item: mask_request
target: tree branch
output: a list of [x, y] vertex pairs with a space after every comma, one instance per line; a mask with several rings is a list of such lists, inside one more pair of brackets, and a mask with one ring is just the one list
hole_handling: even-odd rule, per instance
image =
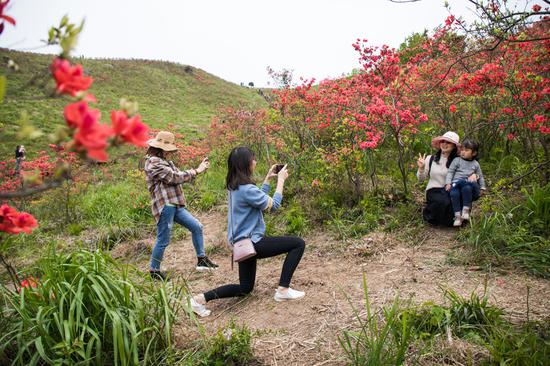
[[68, 177], [62, 177], [62, 178], [50, 181], [34, 187], [24, 188], [24, 189], [12, 192], [0, 192], [0, 200], [7, 199], [21, 198], [33, 195], [34, 194], [49, 190], [55, 188], [59, 187], [64, 181], [68, 179]]
[[508, 182], [504, 185], [502, 187], [508, 186], [520, 180], [533, 173], [539, 169], [545, 166], [550, 164], [550, 160], [548, 160], [539, 164], [535, 167], [526, 173], [516, 178], [515, 178]]

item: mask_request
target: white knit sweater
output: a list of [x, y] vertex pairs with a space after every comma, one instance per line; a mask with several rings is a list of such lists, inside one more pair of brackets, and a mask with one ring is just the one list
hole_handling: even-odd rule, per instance
[[[433, 188], [441, 188], [445, 187], [445, 180], [448, 169], [446, 166], [447, 161], [447, 157], [442, 155], [439, 162], [433, 161], [426, 190]], [[425, 163], [423, 170], [418, 169], [417, 173], [417, 177], [420, 181], [424, 181], [428, 175], [429, 167], [429, 162], [432, 155], [428, 155], [425, 159], [424, 163]]]

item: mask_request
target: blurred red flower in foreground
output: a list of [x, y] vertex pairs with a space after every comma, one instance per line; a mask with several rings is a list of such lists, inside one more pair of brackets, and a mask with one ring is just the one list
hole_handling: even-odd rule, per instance
[[29, 233], [38, 226], [36, 219], [31, 215], [27, 213], [23, 212], [18, 212], [13, 208], [5, 204], [0, 207], [0, 231], [2, 231], [11, 234], [18, 234], [22, 232]]
[[149, 130], [148, 126], [142, 123], [140, 115], [136, 115], [130, 118], [126, 114], [124, 111], [111, 111], [111, 115], [112, 127], [114, 134], [118, 136], [127, 142], [137, 146], [146, 147], [149, 136]]
[[57, 85], [56, 90], [61, 94], [68, 94], [74, 97], [78, 92], [86, 90], [90, 87], [93, 81], [92, 77], [85, 76], [81, 65], [72, 66], [68, 60], [57, 58], [52, 62], [51, 71]]
[[4, 14], [4, 11], [7, 7], [10, 0], [0, 0], [0, 34], [3, 32], [4, 28], [4, 21], [9, 23], [15, 26], [16, 23], [14, 18]]
[[108, 138], [112, 135], [112, 131], [110, 127], [99, 123], [99, 119], [102, 114], [97, 110], [91, 109], [86, 102], [82, 101], [66, 105], [64, 112], [65, 118], [69, 127], [75, 129], [74, 139], [73, 143], [76, 150], [86, 150], [88, 157], [101, 162], [107, 161], [108, 156], [105, 150], [108, 146]]

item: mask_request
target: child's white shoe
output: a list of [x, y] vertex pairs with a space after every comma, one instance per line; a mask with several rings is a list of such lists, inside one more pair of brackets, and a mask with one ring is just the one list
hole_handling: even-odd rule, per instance
[[461, 217], [455, 217], [455, 219], [453, 223], [454, 228], [455, 227], [459, 227], [462, 226], [462, 221]]
[[461, 219], [464, 220], [470, 220], [470, 208], [466, 207], [464, 207], [462, 211]]
[[285, 293], [282, 292], [277, 289], [274, 296], [275, 301], [279, 302], [283, 301], [300, 299], [301, 298], [305, 296], [305, 292], [295, 290], [291, 288], [287, 288], [289, 289]]

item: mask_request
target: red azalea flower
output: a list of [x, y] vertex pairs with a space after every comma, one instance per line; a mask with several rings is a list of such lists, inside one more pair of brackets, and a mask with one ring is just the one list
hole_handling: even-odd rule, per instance
[[36, 288], [38, 284], [38, 282], [35, 278], [31, 277], [29, 277], [25, 279], [20, 284], [22, 288]]
[[74, 96], [79, 92], [88, 89], [94, 80], [90, 77], [84, 75], [82, 66], [80, 65], [73, 66], [66, 60], [57, 58], [52, 62], [51, 69], [52, 73], [57, 85], [56, 90], [61, 94], [67, 94]]
[[64, 112], [64, 116], [67, 122], [68, 126], [75, 129], [80, 127], [84, 119], [87, 116], [97, 121], [100, 119], [101, 115], [100, 110], [90, 109], [88, 105], [84, 100], [79, 102], [73, 103], [66, 106]]
[[23, 212], [18, 212], [13, 208], [5, 204], [0, 207], [0, 231], [2, 231], [11, 234], [18, 234], [22, 232], [29, 233], [38, 226], [36, 219], [31, 215], [27, 213]]
[[112, 131], [110, 127], [99, 123], [101, 114], [99, 110], [91, 109], [86, 102], [82, 101], [70, 104], [65, 107], [64, 115], [68, 125], [72, 128], [76, 130], [73, 137], [76, 150], [83, 149], [87, 151], [87, 156], [95, 160], [103, 162], [107, 160], [108, 156], [105, 150], [108, 145], [107, 139], [112, 135]]
[[125, 141], [131, 144], [144, 147], [147, 146], [147, 141], [149, 138], [149, 130], [148, 126], [142, 123], [140, 115], [136, 115], [129, 119], [124, 111], [112, 111], [111, 114], [112, 127], [114, 134], [121, 137]]
[[535, 4], [534, 6], [533, 4], [532, 10], [535, 12], [539, 12], [541, 10], [541, 6], [537, 4]]
[[4, 11], [7, 7], [10, 0], [0, 0], [0, 34], [3, 32], [4, 28], [4, 21], [9, 23], [15, 26], [16, 23], [14, 18], [4, 14]]
[[87, 114], [83, 119], [82, 123], [74, 136], [74, 141], [77, 147], [81, 147], [87, 151], [87, 156], [97, 161], [103, 162], [107, 161], [108, 156], [105, 150], [108, 145], [107, 139], [112, 135], [112, 131], [109, 126], [98, 123], [96, 119], [91, 114]]
[[449, 110], [451, 113], [455, 113], [456, 111], [456, 107], [453, 103], [451, 106], [450, 104]]

